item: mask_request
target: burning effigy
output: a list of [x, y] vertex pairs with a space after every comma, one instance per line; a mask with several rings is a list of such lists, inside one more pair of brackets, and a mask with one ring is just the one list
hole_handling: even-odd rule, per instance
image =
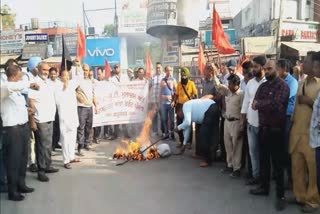
[[[149, 111], [140, 133], [136, 140], [130, 141], [122, 141], [121, 144], [117, 148], [113, 155], [113, 159], [132, 160], [139, 160], [137, 161], [156, 159], [161, 157], [160, 153], [158, 151], [157, 146], [150, 146], [152, 145], [150, 139], [149, 134], [152, 123], [152, 118], [154, 114], [154, 111]], [[168, 153], [167, 149], [165, 153]], [[161, 139], [157, 141], [158, 143]]]

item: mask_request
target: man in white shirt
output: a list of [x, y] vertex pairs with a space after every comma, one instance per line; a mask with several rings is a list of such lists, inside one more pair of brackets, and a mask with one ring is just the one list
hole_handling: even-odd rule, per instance
[[6, 69], [6, 73], [8, 82], [2, 83], [1, 86], [1, 92], [8, 91], [8, 93], [1, 93], [1, 116], [3, 123], [3, 128], [5, 131], [5, 140], [6, 162], [7, 170], [8, 192], [9, 200], [18, 201], [22, 201], [25, 197], [20, 193], [30, 193], [34, 191], [34, 189], [27, 186], [25, 182], [28, 155], [28, 142], [30, 138], [30, 134], [28, 120], [28, 110], [26, 106], [26, 101], [21, 92], [24, 88], [25, 84], [21, 81], [22, 77], [21, 67], [15, 65], [11, 65]]
[[79, 120], [80, 125], [79, 125], [77, 133], [78, 151], [78, 156], [83, 156], [82, 149], [90, 150], [89, 146], [92, 134], [93, 114], [93, 106], [95, 107], [94, 111], [97, 112], [96, 104], [96, 100], [94, 90], [94, 86], [93, 82], [89, 77], [90, 68], [87, 64], [83, 64], [83, 80], [79, 81], [79, 86], [77, 90], [78, 110]]
[[54, 97], [54, 89], [48, 78], [50, 66], [45, 62], [41, 62], [38, 66], [39, 75], [35, 78], [35, 82], [39, 85], [39, 91], [30, 90], [28, 94], [29, 102], [30, 107], [35, 110], [34, 117], [30, 118], [31, 127], [34, 132], [36, 144], [36, 157], [38, 169], [38, 180], [42, 182], [48, 182], [49, 180], [45, 173], [53, 173], [58, 172], [58, 169], [53, 168], [51, 165], [52, 137], [53, 131], [53, 122], [55, 118], [56, 109], [56, 105]]
[[76, 58], [74, 61], [74, 67], [73, 65], [70, 71], [70, 75], [71, 79], [79, 81], [83, 79], [83, 69], [80, 62], [80, 59]]
[[[121, 72], [120, 65], [116, 64], [114, 67], [114, 74], [111, 78], [110, 81], [116, 84], [122, 83], [129, 82], [129, 80], [128, 75], [122, 75]], [[109, 140], [113, 140], [118, 138], [120, 130], [120, 126], [118, 125], [114, 125], [114, 131], [113, 136], [111, 136], [107, 139]], [[127, 138], [130, 138], [128, 131], [127, 123], [122, 125], [122, 131], [124, 132], [124, 136]]]
[[164, 133], [164, 127], [161, 121], [160, 108], [160, 88], [161, 90], [160, 84], [164, 76], [162, 73], [162, 66], [160, 62], [157, 62], [156, 65], [156, 71], [155, 75], [151, 78], [149, 86], [150, 96], [149, 102], [150, 108], [151, 109], [155, 108], [155, 114], [152, 120], [152, 127], [153, 135], [157, 135], [158, 133], [158, 124], [160, 119], [160, 125], [162, 133]]
[[253, 59], [253, 73], [255, 77], [249, 81], [246, 87], [245, 94], [241, 111], [242, 117], [246, 118], [247, 122], [247, 131], [249, 147], [249, 151], [251, 159], [252, 167], [252, 171], [253, 179], [248, 180], [247, 183], [249, 185], [254, 185], [259, 183], [260, 169], [258, 138], [259, 126], [258, 111], [252, 109], [252, 103], [255, 96], [257, 90], [260, 85], [265, 82], [265, 72], [263, 68], [267, 61], [265, 56], [258, 56]]

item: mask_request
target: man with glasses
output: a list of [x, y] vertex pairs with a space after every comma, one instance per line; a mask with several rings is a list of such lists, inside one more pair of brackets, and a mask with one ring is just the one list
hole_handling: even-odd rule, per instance
[[[153, 134], [154, 136], [158, 135], [158, 125], [159, 117], [161, 120], [160, 109], [160, 85], [161, 81], [164, 77], [164, 75], [162, 73], [162, 64], [159, 62], [157, 62], [156, 65], [156, 71], [155, 75], [151, 78], [149, 86], [150, 96], [150, 103], [149, 101], [150, 109], [155, 109], [155, 114], [153, 118], [152, 124], [152, 128]], [[164, 127], [162, 123], [161, 124], [161, 130], [163, 134], [164, 132]]]

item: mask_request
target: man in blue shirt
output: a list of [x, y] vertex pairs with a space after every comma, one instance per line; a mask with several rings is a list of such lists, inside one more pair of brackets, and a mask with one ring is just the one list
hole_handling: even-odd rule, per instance
[[176, 131], [180, 131], [183, 130], [184, 139], [182, 149], [181, 147], [182, 153], [184, 150], [192, 130], [192, 123], [201, 124], [204, 118], [205, 113], [211, 105], [215, 103], [213, 100], [209, 99], [193, 99], [195, 100], [190, 100], [186, 102], [183, 106], [182, 111], [178, 112], [180, 114], [182, 113], [183, 115], [179, 115], [179, 117], [183, 118], [183, 122], [176, 128]]
[[290, 156], [288, 150], [289, 135], [292, 125], [291, 117], [293, 113], [294, 109], [295, 101], [298, 88], [298, 83], [297, 81], [289, 72], [292, 66], [290, 62], [291, 61], [289, 61], [285, 59], [279, 59], [277, 62], [276, 66], [277, 72], [278, 72], [280, 77], [286, 82], [290, 90], [289, 100], [288, 105], [286, 112], [285, 140], [286, 150], [286, 164], [285, 166], [287, 170], [288, 181], [288, 185], [291, 186], [292, 182], [291, 163]]

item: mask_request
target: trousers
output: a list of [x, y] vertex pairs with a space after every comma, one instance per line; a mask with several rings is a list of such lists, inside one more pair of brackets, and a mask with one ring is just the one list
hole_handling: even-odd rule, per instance
[[26, 171], [27, 167], [28, 149], [28, 144], [30, 128], [27, 122], [26, 124], [13, 127], [6, 127], [5, 139], [5, 143], [6, 167], [7, 173], [8, 193], [11, 194], [17, 192], [19, 187], [23, 187], [27, 184], [25, 184]]
[[[291, 154], [292, 167], [293, 191], [297, 201], [302, 203], [307, 204], [313, 207], [319, 207], [320, 203], [317, 185], [316, 174], [316, 161], [315, 150], [310, 147], [309, 142], [309, 135], [305, 135], [297, 136], [294, 137], [300, 137], [295, 148]], [[306, 175], [308, 181], [306, 181]]]
[[91, 139], [90, 139], [92, 135], [92, 131], [93, 115], [93, 111], [92, 107], [82, 107], [78, 106], [79, 126], [77, 130], [77, 140], [78, 144], [82, 147], [89, 144]]
[[259, 141], [259, 128], [248, 124], [247, 129], [248, 140], [249, 148], [249, 152], [251, 160], [252, 168], [252, 175], [254, 178], [258, 178], [260, 175], [260, 168]]
[[45, 123], [37, 123], [37, 126], [38, 130], [34, 132], [35, 138], [35, 143], [36, 159], [38, 168], [38, 172], [43, 172], [51, 166], [51, 161], [52, 143], [53, 123], [54, 122], [49, 122]]
[[64, 130], [60, 129], [60, 142], [62, 146], [62, 152], [63, 160], [64, 164], [70, 163], [70, 161], [75, 159], [75, 153], [76, 141], [77, 133], [77, 129], [76, 127], [72, 130]]
[[320, 189], [320, 147], [318, 147], [314, 150], [316, 150], [316, 160], [317, 176], [317, 180], [318, 192]]

